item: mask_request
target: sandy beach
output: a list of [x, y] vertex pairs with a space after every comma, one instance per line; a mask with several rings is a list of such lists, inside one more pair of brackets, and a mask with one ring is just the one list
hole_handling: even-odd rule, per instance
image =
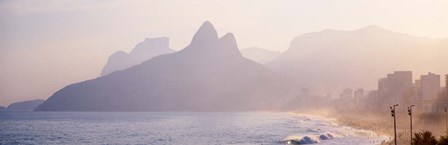
[[[349, 126], [358, 129], [362, 129], [372, 131], [379, 135], [383, 135], [388, 136], [390, 140], [383, 143], [379, 142], [378, 144], [393, 144], [394, 138], [393, 122], [393, 118], [388, 111], [378, 112], [347, 111], [336, 111], [320, 110], [318, 111], [308, 111], [304, 114], [317, 114], [324, 117], [333, 118], [340, 124], [345, 126]], [[422, 119], [420, 115], [416, 113], [413, 117], [413, 133], [424, 131], [431, 131], [437, 138], [444, 133], [445, 127], [445, 120], [436, 120], [430, 121]], [[396, 115], [402, 115], [397, 117], [397, 138], [398, 144], [410, 144], [410, 122], [409, 117], [405, 112], [401, 112]], [[437, 115], [443, 115], [442, 113]]]

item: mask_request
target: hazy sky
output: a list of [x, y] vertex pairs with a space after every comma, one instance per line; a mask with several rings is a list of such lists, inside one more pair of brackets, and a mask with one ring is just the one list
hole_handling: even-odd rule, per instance
[[268, 1], [256, 0], [196, 0], [192, 1], [178, 0], [128, 0], [116, 1], [98, 0], [94, 1], [50, 0], [28, 1], [16, 0], [6, 1], [2, 0], [0, 4], [0, 105], [7, 105], [12, 102], [37, 98], [47, 99], [54, 92], [69, 84], [97, 77], [110, 54], [118, 50], [128, 51], [145, 38], [165, 36], [170, 37], [172, 49], [182, 49], [189, 43], [194, 33], [205, 20], [211, 21], [221, 35], [230, 32], [234, 33], [241, 48], [256, 46], [268, 49], [282, 51], [286, 50], [291, 40], [301, 34], [314, 31], [320, 31], [326, 28], [346, 30], [352, 30], [374, 24], [388, 29], [413, 35], [434, 38], [448, 38], [448, 0], [272, 0]]

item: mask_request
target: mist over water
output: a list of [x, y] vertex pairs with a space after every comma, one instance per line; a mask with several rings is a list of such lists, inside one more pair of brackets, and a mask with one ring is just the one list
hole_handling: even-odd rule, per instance
[[5, 0], [0, 2], [0, 88], [0, 144], [152, 144], [156, 145], [177, 144], [195, 145], [224, 144], [306, 144], [341, 145], [400, 144], [419, 144], [411, 139], [413, 134], [425, 130], [433, 132], [436, 139], [446, 132], [440, 126], [448, 125], [448, 40], [448, 8], [448, 0], [417, 1], [391, 1], [387, 0], [367, 1], [350, 0], [337, 2], [332, 0], [312, 1], [285, 0], [279, 1], [240, 1], [236, 0], [216, 1], [203, 0], [187, 1], [149, 1], [145, 0], [121, 1], [21, 1]]
[[175, 144], [286, 144], [288, 139], [300, 138], [307, 136], [313, 137], [323, 134], [332, 134], [333, 139], [325, 140], [319, 140], [320, 144], [375, 144], [374, 141], [384, 140], [384, 137], [379, 137], [373, 132], [355, 129], [338, 125], [331, 120], [322, 118], [291, 113], [245, 112], [204, 112], [200, 113], [178, 112], [110, 112], [106, 113], [92, 112], [0, 112], [0, 144], [154, 144], [158, 145]]

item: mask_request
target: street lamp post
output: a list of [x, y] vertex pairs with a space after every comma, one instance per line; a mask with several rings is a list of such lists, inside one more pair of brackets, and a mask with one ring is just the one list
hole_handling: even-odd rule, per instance
[[394, 137], [395, 145], [397, 145], [397, 140], [396, 125], [396, 118], [395, 107], [399, 105], [400, 104], [396, 104], [392, 106], [390, 106], [391, 112], [391, 114], [394, 119]]
[[410, 134], [411, 138], [410, 142], [411, 140], [411, 145], [412, 145], [412, 139], [413, 133], [412, 128], [413, 130], [412, 123], [413, 125], [412, 118], [412, 107], [416, 106], [414, 105], [412, 105], [408, 107], [408, 113], [410, 117]]
[[445, 107], [446, 119], [446, 134], [448, 134], [448, 106]]

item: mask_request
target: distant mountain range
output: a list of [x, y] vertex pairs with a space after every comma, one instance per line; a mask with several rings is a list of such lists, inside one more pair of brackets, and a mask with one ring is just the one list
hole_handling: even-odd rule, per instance
[[109, 58], [107, 62], [102, 71], [100, 76], [104, 76], [118, 70], [123, 70], [132, 66], [137, 65], [153, 57], [163, 54], [171, 53], [175, 51], [169, 48], [169, 38], [165, 37], [161, 37], [159, 38], [146, 38], [145, 41], [138, 43], [133, 50], [129, 53], [127, 53], [123, 51], [118, 51], [112, 54]]
[[260, 48], [248, 48], [239, 50], [234, 35], [229, 33], [220, 38], [210, 22], [205, 22], [195, 34], [190, 44], [185, 48], [177, 52], [172, 51], [168, 46], [169, 42], [168, 38], [163, 38], [148, 39], [138, 44], [131, 53], [118, 52], [110, 56], [109, 60], [102, 73], [102, 77], [69, 85], [58, 91], [51, 96], [35, 110], [40, 111], [231, 111], [254, 110], [269, 110], [283, 108], [288, 108], [295, 103], [289, 102], [293, 97], [298, 95], [300, 88], [310, 88], [312, 92], [333, 93], [338, 93], [344, 88], [376, 88], [378, 78], [397, 70], [448, 72], [448, 65], [440, 65], [448, 61], [448, 39], [431, 39], [393, 32], [377, 26], [369, 26], [361, 29], [350, 31], [343, 31], [327, 29], [320, 32], [307, 33], [297, 37], [292, 41], [287, 51], [283, 53], [265, 50]]
[[99, 78], [69, 85], [55, 93], [36, 109], [36, 111], [232, 111], [278, 109], [291, 97], [292, 86], [290, 81], [278, 75], [262, 65], [242, 57], [233, 34], [229, 33], [220, 38], [210, 22], [205, 22], [195, 34], [190, 44], [182, 50], [177, 52], [156, 56], [142, 63], [120, 71], [116, 71]]
[[249, 48], [245, 48], [240, 50], [243, 56], [249, 59], [259, 63], [261, 64], [265, 64], [273, 60], [282, 54], [280, 53], [282, 52], [274, 51], [273, 51], [256, 47], [251, 47]]
[[38, 106], [44, 102], [44, 100], [38, 99], [34, 100], [23, 101], [14, 103], [8, 105], [8, 107], [1, 109], [0, 107], [0, 110], [7, 111], [32, 111], [38, 107]]
[[341, 31], [328, 29], [320, 32], [308, 33], [297, 37], [292, 41], [288, 50], [267, 65], [272, 69], [279, 73], [299, 82], [301, 87], [311, 88], [315, 91], [317, 90], [329, 92], [339, 92], [344, 88], [376, 88], [378, 79], [396, 70], [429, 71], [443, 73], [448, 71], [448, 39], [431, 39], [420, 37], [416, 37], [405, 34], [393, 32], [376, 26], [369, 26], [364, 28], [352, 31]]

